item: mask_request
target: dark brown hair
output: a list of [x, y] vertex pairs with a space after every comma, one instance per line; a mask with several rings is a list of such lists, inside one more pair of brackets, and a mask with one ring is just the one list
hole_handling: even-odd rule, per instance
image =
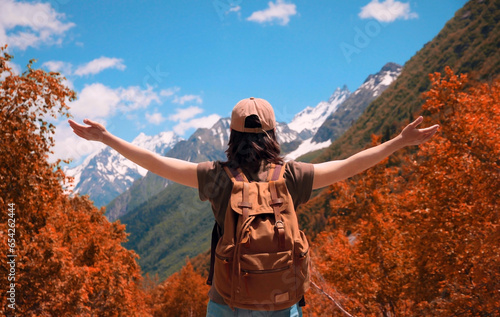
[[[283, 164], [283, 159], [280, 155], [281, 150], [275, 134], [275, 129], [267, 131], [264, 133], [245, 133], [232, 130], [230, 136], [226, 153], [228, 161], [224, 163], [230, 164], [251, 170], [252, 171], [257, 171], [260, 167], [261, 161], [265, 161], [266, 163]], [[245, 123], [245, 128], [258, 128], [262, 126], [257, 115], [247, 116]]]

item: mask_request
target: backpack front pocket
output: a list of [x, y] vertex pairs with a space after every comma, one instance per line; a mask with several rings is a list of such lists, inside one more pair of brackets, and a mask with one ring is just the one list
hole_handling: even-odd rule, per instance
[[[241, 267], [240, 282], [236, 293], [239, 301], [246, 303], [258, 305], [273, 305], [283, 300], [287, 300], [291, 297], [292, 293], [288, 293], [295, 287], [295, 282], [292, 255], [291, 250], [274, 253], [242, 254], [240, 259]], [[254, 298], [251, 301], [247, 298]]]

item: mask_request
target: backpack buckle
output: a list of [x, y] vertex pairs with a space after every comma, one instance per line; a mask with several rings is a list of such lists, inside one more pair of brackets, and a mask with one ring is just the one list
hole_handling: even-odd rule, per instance
[[278, 229], [284, 229], [284, 224], [282, 220], [278, 220], [277, 222], [276, 220], [275, 227]]
[[283, 250], [285, 249], [285, 233], [284, 224], [282, 220], [281, 219], [276, 221], [275, 226], [276, 230], [278, 234], [278, 244], [280, 249]]

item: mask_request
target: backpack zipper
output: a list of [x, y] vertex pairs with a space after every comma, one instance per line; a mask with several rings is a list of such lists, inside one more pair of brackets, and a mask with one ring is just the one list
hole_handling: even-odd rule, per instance
[[305, 257], [308, 253], [309, 249], [305, 251], [300, 253], [299, 256], [301, 258]]
[[228, 262], [233, 259], [231, 258], [233, 257], [224, 257], [216, 253], [215, 252], [216, 257], [223, 261]]
[[253, 274], [261, 274], [278, 272], [286, 270], [290, 268], [290, 265], [280, 268], [265, 270], [251, 270], [241, 269], [241, 271], [246, 273]]

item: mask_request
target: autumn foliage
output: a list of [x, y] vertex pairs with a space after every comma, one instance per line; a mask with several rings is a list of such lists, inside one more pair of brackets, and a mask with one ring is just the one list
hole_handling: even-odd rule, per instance
[[[432, 88], [424, 94], [425, 102], [422, 109], [428, 125], [439, 123], [440, 131], [431, 141], [418, 147], [400, 151], [373, 168], [347, 181], [334, 184], [304, 206], [298, 213], [300, 221], [314, 241], [312, 249], [312, 278], [314, 285], [306, 298], [305, 316], [476, 316], [495, 316], [500, 314], [500, 232], [499, 228], [500, 184], [500, 79], [489, 83], [470, 83], [465, 75], [455, 75], [448, 67], [444, 74], [430, 74]], [[36, 316], [205, 316], [208, 290], [204, 280], [188, 261], [182, 270], [161, 283], [154, 279], [143, 279], [134, 252], [121, 247], [126, 238], [125, 227], [118, 222], [110, 223], [88, 198], [68, 195], [63, 189], [67, 180], [58, 163], [50, 164], [47, 159], [54, 142], [53, 137], [55, 126], [49, 123], [51, 117], [69, 116], [68, 103], [76, 98], [75, 93], [62, 84], [63, 79], [59, 74], [33, 69], [31, 61], [23, 75], [13, 74], [7, 62], [12, 58], [2, 47], [0, 59], [0, 125], [2, 140], [0, 151], [0, 223], [1, 280], [0, 311], [1, 315]], [[7, 281], [12, 268], [7, 259], [9, 254], [15, 254], [15, 280]], [[10, 283], [15, 283], [15, 310], [8, 306]], [[9, 206], [14, 206], [15, 231], [9, 231]], [[373, 136], [373, 144], [380, 143], [380, 137]]]
[[[2, 140], [0, 151], [0, 232], [0, 252], [2, 260], [0, 264], [1, 291], [0, 298], [0, 315], [13, 316], [141, 316], [146, 308], [143, 293], [140, 287], [141, 276], [134, 252], [124, 249], [121, 244], [126, 238], [124, 226], [117, 223], [109, 223], [103, 215], [103, 210], [98, 210], [86, 197], [70, 197], [63, 191], [63, 185], [67, 180], [58, 163], [48, 164], [47, 159], [54, 142], [53, 135], [55, 126], [48, 122], [52, 117], [68, 116], [68, 102], [75, 100], [75, 93], [62, 84], [63, 79], [59, 74], [33, 69], [31, 61], [23, 75], [13, 74], [8, 62], [11, 58], [2, 47], [0, 54], [0, 125]], [[15, 230], [8, 231], [8, 214], [9, 204], [14, 207]], [[15, 293], [15, 308], [9, 307], [11, 294], [6, 292], [13, 288]], [[7, 254], [15, 254], [15, 267], [8, 263]], [[13, 279], [8, 282], [8, 277], [11, 272]]]
[[[76, 195], [70, 196], [63, 188], [68, 181], [58, 162], [51, 164], [47, 161], [54, 139], [55, 126], [49, 122], [51, 118], [70, 117], [69, 103], [76, 98], [75, 93], [63, 85], [63, 77], [56, 73], [33, 69], [33, 60], [29, 63], [27, 71], [21, 75], [14, 74], [8, 64], [12, 57], [6, 53], [5, 47], [0, 50], [0, 128], [2, 132], [2, 146], [0, 150], [0, 204], [2, 211], [0, 218], [0, 249], [2, 260], [0, 264], [1, 291], [0, 315], [16, 316], [204, 316], [206, 311], [208, 288], [200, 274], [194, 271], [190, 262], [180, 271], [160, 284], [156, 281], [142, 278], [135, 252], [125, 249], [122, 245], [126, 240], [125, 226], [118, 222], [110, 223], [104, 216], [104, 209], [98, 210], [88, 198]], [[15, 254], [15, 266], [8, 264], [8, 254]], [[14, 218], [15, 226], [10, 232], [8, 218]], [[13, 217], [9, 217], [9, 206], [13, 206]], [[15, 296], [11, 296], [7, 291], [14, 289]], [[8, 280], [10, 272], [13, 280]]]
[[[422, 108], [429, 124], [440, 123], [440, 133], [416, 151], [409, 149], [385, 161], [361, 175], [348, 181], [332, 185], [329, 189], [331, 214], [328, 230], [318, 235], [314, 243], [313, 280], [326, 291], [349, 313], [356, 316], [497, 316], [500, 312], [500, 234], [499, 225], [500, 191], [500, 80], [487, 84], [469, 83], [466, 75], [457, 76], [448, 67], [445, 74], [431, 74], [432, 89], [424, 94], [426, 101]], [[319, 292], [312, 290], [306, 313], [311, 316], [344, 316], [338, 306]]]
[[198, 273], [194, 269], [190, 261], [187, 261], [186, 265], [178, 272], [169, 277], [162, 283], [150, 291], [149, 304], [152, 310], [152, 315], [156, 317], [181, 316], [197, 317], [205, 316], [206, 314], [208, 299], [208, 293], [209, 287], [205, 284], [206, 280]]

